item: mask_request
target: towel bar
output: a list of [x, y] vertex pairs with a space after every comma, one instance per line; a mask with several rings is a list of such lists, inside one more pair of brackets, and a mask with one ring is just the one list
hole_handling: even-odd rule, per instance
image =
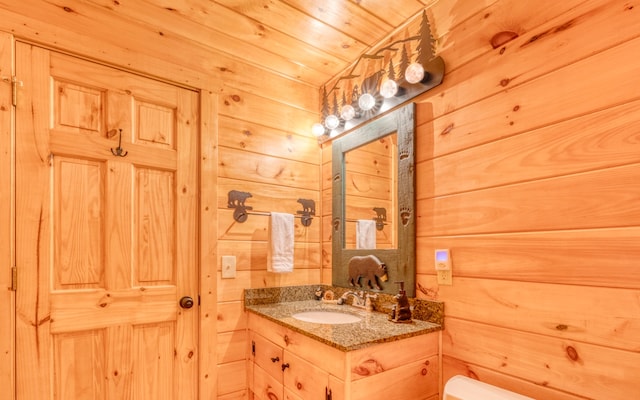
[[[385, 221], [388, 219], [387, 218], [386, 208], [382, 207], [374, 207], [373, 209], [376, 213], [376, 217], [371, 218], [376, 222], [376, 228], [379, 232], [380, 231], [384, 229], [384, 225], [388, 225]], [[356, 222], [359, 220], [355, 219], [345, 219], [345, 222]]]
[[[253, 197], [250, 192], [245, 192], [234, 190], [228, 191], [228, 208], [235, 208], [233, 216], [235, 221], [242, 223], [246, 221], [249, 215], [256, 215], [267, 216], [271, 215], [271, 212], [265, 211], [248, 211], [253, 209], [253, 207], [245, 205], [246, 199]], [[311, 225], [315, 211], [315, 201], [311, 199], [298, 199], [297, 202], [302, 204], [303, 209], [296, 212], [295, 218], [300, 218], [303, 226], [307, 227]]]
[[[380, 231], [384, 229], [384, 225], [388, 225], [389, 224], [385, 222], [381, 222], [377, 219], [375, 218], [371, 218], [375, 221], [376, 221], [376, 229]], [[343, 221], [348, 222], [356, 222], [359, 220], [353, 219], [346, 219]]]

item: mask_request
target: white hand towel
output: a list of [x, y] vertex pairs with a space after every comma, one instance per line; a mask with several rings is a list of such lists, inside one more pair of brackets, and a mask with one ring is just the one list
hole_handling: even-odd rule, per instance
[[376, 220], [356, 220], [356, 249], [376, 249]]
[[280, 273], [293, 272], [294, 260], [293, 254], [294, 248], [294, 218], [293, 214], [271, 212], [269, 219], [268, 257], [267, 264], [267, 269], [269, 272]]

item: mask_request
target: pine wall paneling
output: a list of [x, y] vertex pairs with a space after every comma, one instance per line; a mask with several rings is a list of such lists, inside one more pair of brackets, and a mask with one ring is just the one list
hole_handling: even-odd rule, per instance
[[[218, 274], [219, 321], [218, 325], [219, 339], [234, 355], [225, 358], [226, 363], [219, 364], [219, 379], [218, 396], [244, 396], [240, 388], [247, 388], [244, 359], [246, 348], [241, 346], [246, 322], [242, 307], [242, 295], [245, 288], [280, 286], [316, 283], [320, 281], [321, 251], [320, 241], [322, 204], [319, 197], [320, 177], [320, 154], [316, 140], [308, 135], [297, 134], [313, 124], [315, 113], [300, 109], [283, 110], [281, 104], [235, 89], [232, 94], [222, 96], [220, 106], [218, 209], [218, 254], [236, 256], [237, 274], [236, 279], [221, 279], [221, 273]], [[298, 198], [312, 199], [316, 202], [316, 216], [309, 227], [302, 226], [299, 219], [295, 219], [294, 273], [276, 274], [267, 272], [268, 216], [250, 215], [244, 223], [233, 220], [233, 209], [227, 208], [229, 190], [241, 190], [253, 194], [245, 203], [255, 211], [295, 213], [302, 208]]]
[[[447, 316], [443, 342], [443, 380], [458, 372], [535, 397], [548, 399], [623, 398], [640, 391], [638, 327], [640, 278], [634, 261], [638, 259], [638, 189], [637, 80], [632, 54], [639, 53], [638, 1], [538, 1], [496, 0], [480, 2], [441, 0], [427, 9], [447, 71], [443, 84], [419, 98], [417, 145], [417, 260], [419, 297], [443, 299]], [[217, 140], [202, 141], [201, 173], [216, 177], [202, 190], [201, 219], [203, 283], [217, 304], [206, 304], [217, 320], [203, 319], [205, 326], [215, 325], [214, 354], [202, 355], [217, 362], [218, 387], [211, 376], [201, 377], [202, 386], [224, 399], [246, 398], [246, 368], [242, 343], [246, 326], [241, 303], [242, 288], [322, 282], [331, 280], [330, 144], [318, 152], [315, 141], [306, 131], [317, 116], [318, 94], [313, 87], [234, 59], [232, 39], [227, 54], [214, 52], [196, 41], [216, 37], [213, 31], [180, 19], [173, 21], [180, 35], [162, 35], [146, 21], [137, 1], [120, 8], [102, 1], [68, 1], [71, 11], [42, 1], [28, 0], [1, 7], [0, 29], [25, 39], [209, 92], [210, 120], [201, 122], [205, 132], [218, 125]], [[295, 212], [298, 197], [314, 198], [319, 216], [309, 228], [296, 227], [296, 272], [286, 275], [266, 274], [266, 217], [250, 216], [244, 226], [234, 222], [226, 205], [226, 194], [231, 188], [253, 192], [250, 203], [257, 210]], [[433, 248], [452, 249], [454, 286], [437, 286], [433, 269]], [[221, 254], [238, 256], [238, 278], [224, 281], [215, 267]], [[308, 68], [278, 60], [283, 70], [299, 70], [301, 76], [321, 82], [327, 74], [321, 65]], [[520, 37], [493, 50], [490, 39], [499, 31], [515, 31]], [[11, 382], [6, 369], [0, 369], [1, 382]], [[0, 337], [0, 350], [8, 343], [6, 333]], [[129, 21], [125, 29], [113, 29], [124, 20]], [[162, 2], [149, 1], [159, 13]]]
[[[296, 272], [282, 277], [266, 274], [266, 217], [251, 216], [253, 234], [245, 229], [230, 239], [218, 240], [230, 225], [229, 210], [217, 198], [226, 196], [227, 188], [247, 188], [254, 193], [254, 209], [295, 212], [300, 204], [295, 201], [300, 197], [315, 199], [318, 215], [322, 212], [319, 196], [320, 157], [317, 142], [307, 134], [308, 127], [316, 120], [318, 97], [316, 88], [298, 81], [293, 81], [256, 65], [244, 64], [231, 56], [213, 50], [200, 43], [215, 39], [215, 33], [173, 14], [171, 30], [179, 34], [165, 35], [150, 21], [166, 19], [166, 11], [158, 2], [150, 1], [142, 9], [139, 2], [116, 3], [68, 1], [64, 7], [35, 0], [29, 0], [0, 7], [0, 30], [12, 32], [16, 37], [108, 64], [201, 90], [202, 135], [201, 142], [201, 288], [201, 322], [203, 326], [201, 384], [202, 398], [246, 399], [246, 373], [244, 347], [245, 323], [240, 288], [316, 282], [320, 281], [320, 217], [316, 218], [310, 228], [296, 227]], [[238, 278], [221, 281], [218, 266], [220, 255], [238, 254]], [[297, 69], [303, 80], [320, 82], [328, 76], [322, 71], [280, 60], [283, 72]], [[2, 370], [2, 378], [11, 384], [10, 370]], [[3, 336], [2, 346], [11, 342]], [[236, 165], [233, 171], [226, 165]], [[226, 228], [218, 233], [219, 226]], [[208, 333], [215, 329], [217, 335]]]
[[[637, 271], [639, 210], [638, 164], [637, 79], [632, 55], [638, 53], [638, 3], [617, 1], [592, 1], [576, 4], [545, 2], [534, 5], [500, 0], [477, 15], [489, 20], [483, 24], [463, 23], [448, 30], [441, 54], [448, 67], [443, 85], [419, 98], [417, 145], [417, 247], [419, 296], [444, 300], [446, 317], [443, 338], [443, 381], [459, 372], [536, 398], [555, 399], [601, 398], [623, 399], [640, 392], [640, 342], [636, 333], [640, 322], [640, 276]], [[433, 269], [433, 251], [437, 248], [451, 248], [453, 262], [454, 286], [437, 286]], [[490, 44], [492, 35], [505, 28], [516, 31], [520, 37], [493, 50]]]
[[[443, 382], [455, 374], [463, 374], [540, 399], [627, 398], [640, 392], [640, 343], [637, 333], [640, 323], [640, 276], [637, 269], [639, 232], [638, 125], [637, 65], [631, 56], [638, 53], [639, 22], [637, 1], [588, 1], [527, 3], [509, 0], [480, 3], [440, 1], [427, 11], [438, 38], [437, 54], [444, 58], [447, 70], [443, 84], [417, 99], [417, 260], [419, 297], [444, 300], [446, 320], [443, 335]], [[432, 258], [436, 248], [452, 249], [454, 286], [437, 286]], [[323, 199], [330, 199], [330, 144], [323, 147]], [[518, 38], [494, 49], [491, 44], [492, 36], [503, 30], [517, 32]], [[330, 230], [331, 218], [327, 212], [323, 227]], [[323, 248], [331, 241], [330, 235], [322, 234]]]

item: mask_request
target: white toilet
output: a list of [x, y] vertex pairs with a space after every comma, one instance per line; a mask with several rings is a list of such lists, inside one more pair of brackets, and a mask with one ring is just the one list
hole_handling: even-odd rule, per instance
[[448, 380], [444, 388], [443, 400], [536, 400], [504, 389], [503, 389], [460, 375], [456, 375]]

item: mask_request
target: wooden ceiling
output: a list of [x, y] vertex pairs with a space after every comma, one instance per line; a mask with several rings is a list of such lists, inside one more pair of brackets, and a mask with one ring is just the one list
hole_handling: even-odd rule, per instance
[[[198, 27], [196, 40], [204, 46], [252, 65], [276, 72], [286, 77], [318, 87], [343, 71], [363, 53], [416, 14], [438, 0], [179, 0], [138, 0], [134, 1], [114, 0], [86, 0], [115, 10], [140, 23], [151, 24], [167, 21], [166, 14], [171, 14], [173, 23], [162, 25], [164, 34], [184, 35], [193, 34], [194, 25]], [[193, 28], [186, 30], [185, 24]]]

